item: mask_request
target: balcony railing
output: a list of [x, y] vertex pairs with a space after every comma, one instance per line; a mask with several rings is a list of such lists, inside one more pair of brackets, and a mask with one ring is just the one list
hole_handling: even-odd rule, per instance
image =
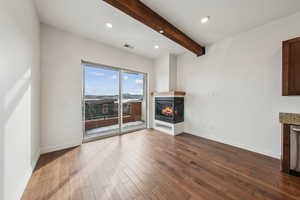
[[[90, 101], [88, 100], [86, 101], [85, 102], [85, 130], [89, 130], [97, 128], [98, 128], [115, 125], [119, 123], [118, 106], [118, 102], [117, 102], [113, 100], [109, 101], [110, 100], [94, 100]], [[134, 102], [129, 102], [123, 103], [123, 123], [126, 123], [140, 121], [142, 120], [142, 102], [140, 101], [132, 101]]]

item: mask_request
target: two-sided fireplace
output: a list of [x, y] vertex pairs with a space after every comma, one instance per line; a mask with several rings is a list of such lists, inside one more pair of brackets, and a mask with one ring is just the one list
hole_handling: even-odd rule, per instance
[[158, 120], [163, 121], [174, 124], [179, 123], [184, 121], [184, 98], [182, 97], [156, 97], [155, 100], [155, 119]]

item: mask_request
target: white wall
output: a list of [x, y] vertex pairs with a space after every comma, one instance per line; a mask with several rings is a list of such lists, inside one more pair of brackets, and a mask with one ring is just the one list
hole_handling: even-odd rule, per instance
[[135, 55], [122, 50], [110, 47], [103, 44], [76, 36], [47, 25], [41, 25], [41, 69], [42, 117], [42, 133], [41, 146], [42, 152], [47, 152], [80, 144], [83, 136], [81, 99], [82, 91], [82, 73], [81, 60], [117, 67], [148, 73], [149, 86], [148, 90], [152, 91], [153, 84], [151, 80], [153, 80], [152, 73], [152, 60]]
[[159, 58], [154, 60], [154, 64], [155, 84], [155, 92], [162, 92], [171, 91], [176, 89], [177, 69], [177, 55], [168, 54], [167, 55], [163, 55]]
[[209, 47], [205, 56], [197, 57], [189, 53], [183, 55], [178, 58], [178, 89], [187, 91], [185, 110], [186, 132], [212, 139], [275, 157], [279, 158], [281, 153], [281, 127], [278, 120], [278, 116], [279, 112], [300, 112], [300, 97], [281, 97], [281, 90], [282, 49], [281, 41], [300, 36], [300, 12], [298, 14], [276, 21], [219, 42]]
[[32, 0], [2, 0], [0, 3], [0, 82], [0, 163], [0, 200], [16, 200], [20, 198], [31, 175], [32, 171], [39, 156], [39, 136], [40, 130], [39, 125], [40, 123], [39, 118], [39, 81], [40, 77], [39, 52], [39, 23]]
[[155, 77], [154, 75], [155, 81], [155, 91], [158, 92], [162, 92], [169, 91], [169, 55], [164, 55], [154, 61], [154, 69]]
[[174, 91], [176, 90], [177, 80], [177, 55], [174, 55], [170, 54], [169, 69], [169, 89], [170, 91]]

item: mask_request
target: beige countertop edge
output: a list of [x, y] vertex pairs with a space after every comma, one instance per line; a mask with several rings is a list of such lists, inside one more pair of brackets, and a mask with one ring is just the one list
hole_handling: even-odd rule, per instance
[[300, 125], [300, 114], [298, 113], [279, 113], [279, 117], [280, 123], [284, 124], [299, 125]]

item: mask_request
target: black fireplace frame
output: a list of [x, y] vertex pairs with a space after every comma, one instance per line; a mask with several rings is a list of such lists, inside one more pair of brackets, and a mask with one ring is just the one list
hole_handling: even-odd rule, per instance
[[[174, 124], [182, 122], [184, 122], [184, 97], [156, 97], [155, 100], [155, 120], [163, 121], [166, 122]], [[174, 115], [171, 116], [165, 116], [160, 113], [159, 105], [161, 104], [165, 104], [172, 107], [173, 110], [179, 112], [179, 115], [172, 114]]]

